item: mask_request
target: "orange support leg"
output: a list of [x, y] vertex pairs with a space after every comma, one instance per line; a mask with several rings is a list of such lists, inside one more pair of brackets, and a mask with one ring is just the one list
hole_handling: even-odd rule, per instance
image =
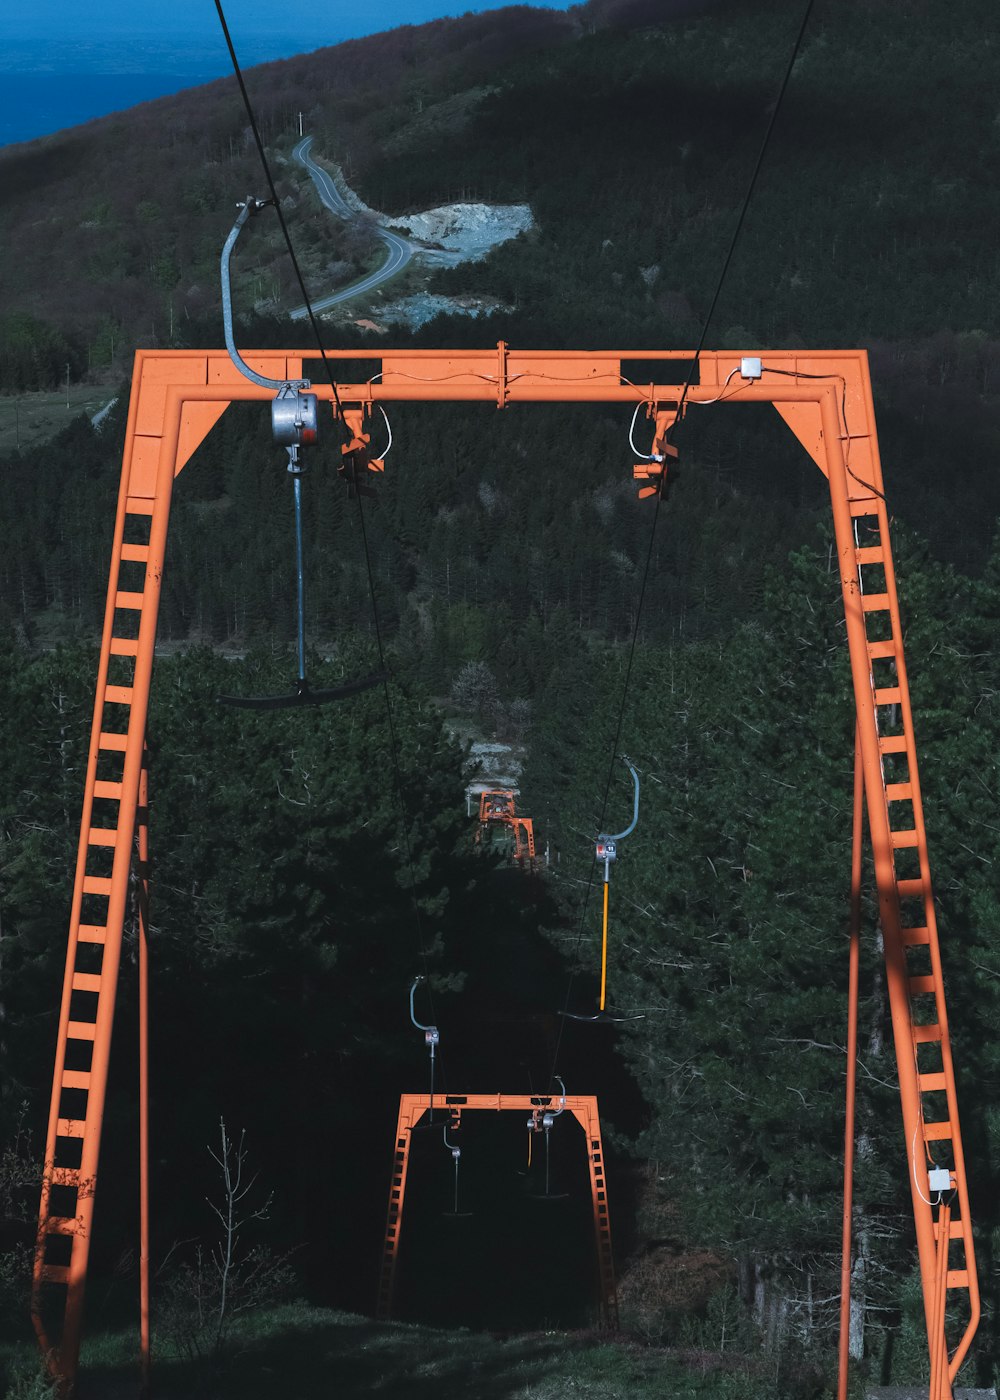
[[139, 1126], [140, 1208], [140, 1347], [141, 1395], [145, 1398], [149, 1394], [151, 1357], [150, 1341], [149, 1212], [149, 1130], [148, 1059], [149, 1044], [148, 997], [148, 909], [149, 887], [148, 798], [148, 747], [146, 747], [140, 780], [138, 818], [138, 864], [139, 884], [138, 907], [139, 1043], [139, 1094], [140, 1122]]
[[848, 1393], [852, 1263], [853, 1177], [855, 1145], [855, 1104], [857, 1061], [859, 965], [860, 943], [864, 778], [859, 736], [856, 729], [855, 734], [852, 851], [850, 898], [848, 1011], [844, 1153], [844, 1193], [842, 1237], [841, 1292], [838, 1373], [838, 1400], [847, 1400]]

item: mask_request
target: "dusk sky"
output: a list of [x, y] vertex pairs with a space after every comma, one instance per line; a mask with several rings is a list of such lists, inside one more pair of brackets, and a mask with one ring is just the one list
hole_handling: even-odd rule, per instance
[[[78, 39], [107, 40], [159, 36], [165, 38], [189, 37], [208, 43], [217, 38], [219, 27], [213, 0], [157, 0], [150, 6], [137, 5], [131, 0], [98, 0], [95, 4], [79, 7], [67, 5], [66, 0], [38, 0], [27, 7], [10, 6], [4, 20], [5, 38], [37, 40], [43, 58], [45, 40]], [[503, 0], [481, 0], [473, 5], [456, 0], [329, 0], [324, 4], [309, 0], [284, 0], [278, 5], [269, 0], [231, 0], [223, 6], [234, 37], [241, 32], [251, 34], [300, 35], [304, 50], [405, 24], [418, 24], [437, 17], [501, 8]], [[566, 9], [568, 0], [551, 0], [550, 8]]]
[[[38, 0], [27, 6], [8, 6], [4, 18], [4, 43], [0, 49], [0, 146], [29, 140], [228, 74], [232, 71], [213, 0], [157, 0], [143, 6], [131, 0], [97, 0], [91, 5], [69, 5], [66, 0]], [[406, 24], [420, 24], [436, 18], [502, 8], [504, 0], [483, 0], [471, 5], [458, 0], [283, 0], [225, 0], [224, 9], [241, 66], [247, 67]], [[547, 8], [568, 9], [569, 0], [549, 0]]]

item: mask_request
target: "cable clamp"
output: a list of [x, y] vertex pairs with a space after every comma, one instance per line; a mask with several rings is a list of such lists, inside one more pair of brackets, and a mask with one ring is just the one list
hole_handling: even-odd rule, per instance
[[367, 483], [369, 473], [384, 473], [384, 456], [377, 458], [370, 455], [370, 434], [364, 430], [365, 405], [346, 407], [342, 411], [343, 422], [349, 438], [341, 446], [342, 461], [338, 469], [338, 476], [348, 484], [350, 498], [356, 495], [375, 498], [376, 494]]
[[265, 200], [260, 200], [250, 194], [246, 200], [236, 204], [236, 209], [245, 210], [248, 216], [252, 216], [266, 208], [274, 206], [275, 202], [273, 198], [269, 198]]
[[[674, 427], [679, 416], [683, 416], [684, 409], [679, 404], [663, 409], [650, 402], [647, 406], [647, 417], [654, 418], [654, 433], [649, 454], [641, 454], [645, 460], [633, 464], [633, 480], [646, 482], [638, 492], [639, 500], [663, 494], [669, 462], [678, 460], [679, 450], [668, 441], [667, 435]], [[630, 429], [630, 442], [634, 450], [638, 452]], [[639, 406], [633, 418], [634, 425]]]

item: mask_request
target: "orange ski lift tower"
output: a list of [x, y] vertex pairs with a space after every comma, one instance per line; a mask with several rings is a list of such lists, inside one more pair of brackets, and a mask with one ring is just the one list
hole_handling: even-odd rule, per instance
[[[642, 414], [652, 433], [651, 449], [632, 469], [645, 494], [660, 492], [671, 451], [667, 436], [683, 406], [770, 403], [827, 480], [856, 721], [855, 851], [860, 852], [861, 812], [867, 814], [902, 1108], [898, 1161], [911, 1193], [931, 1366], [930, 1400], [947, 1400], [978, 1325], [980, 1305], [949, 1028], [904, 646], [867, 356], [863, 350], [702, 351], [693, 372], [691, 350], [519, 350], [502, 341], [493, 347], [439, 350], [379, 349], [367, 378], [336, 375], [339, 362], [358, 362], [357, 349], [325, 352], [336, 384], [311, 384], [320, 418], [329, 413], [348, 439], [343, 448], [348, 484], [361, 485], [383, 469], [368, 447], [370, 417], [391, 402], [490, 403], [504, 410], [537, 403], [605, 403]], [[273, 403], [275, 385], [302, 385], [312, 349], [242, 351], [239, 359], [266, 383], [247, 378], [226, 350], [138, 351], [132, 381], [74, 881], [41, 1193], [32, 1311], [41, 1344], [68, 1391], [76, 1377], [123, 930], [135, 873], [143, 886], [148, 865], [144, 751], [156, 628], [174, 479], [232, 402]], [[148, 1338], [147, 1187], [142, 1167], [142, 1347]], [[861, 854], [851, 859], [852, 933], [860, 927]], [[849, 1191], [844, 1220], [844, 1310], [848, 1310], [851, 1245]], [[849, 1184], [853, 1124], [849, 1115], [845, 1132], [845, 1184]], [[145, 1089], [140, 1088], [140, 1141], [145, 1142]]]
[[[512, 1094], [445, 1095], [442, 1102], [453, 1129], [460, 1128], [464, 1114], [472, 1111], [528, 1113], [529, 1132], [548, 1132], [555, 1117], [567, 1111], [583, 1129], [589, 1168], [595, 1236], [595, 1267], [599, 1316], [603, 1326], [613, 1329], [618, 1327], [618, 1305], [613, 1260], [603, 1147], [596, 1097], [566, 1095], [560, 1080], [561, 1093], [558, 1110], [554, 1110], [555, 1097]], [[420, 1129], [422, 1117], [431, 1110], [429, 1095], [403, 1094], [400, 1098], [376, 1311], [380, 1321], [392, 1318], [396, 1274], [399, 1255], [412, 1132]], [[445, 1135], [446, 1146], [456, 1151]], [[458, 1161], [456, 1157], [456, 1202]]]
[[523, 869], [533, 869], [535, 861], [535, 844], [532, 818], [519, 816], [516, 811], [516, 795], [514, 791], [497, 789], [480, 792], [479, 823], [476, 834], [476, 844], [481, 844], [486, 833], [499, 828], [509, 830], [513, 843], [511, 859]]

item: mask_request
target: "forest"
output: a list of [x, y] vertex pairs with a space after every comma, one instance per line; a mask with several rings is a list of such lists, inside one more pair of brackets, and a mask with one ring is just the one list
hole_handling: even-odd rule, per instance
[[[424, 975], [441, 1039], [441, 1091], [549, 1092], [553, 1074], [602, 1103], [624, 1351], [598, 1346], [581, 1394], [666, 1393], [711, 1399], [830, 1395], [836, 1368], [854, 711], [826, 481], [769, 407], [717, 405], [686, 416], [662, 511], [636, 497], [627, 413], [611, 407], [393, 405], [393, 446], [373, 501], [347, 495], [332, 432], [310, 454], [304, 479], [308, 670], [318, 686], [388, 668], [389, 685], [319, 709], [258, 713], [217, 704], [218, 695], [285, 692], [295, 676], [293, 523], [286, 461], [253, 406], [231, 407], [177, 479], [163, 587], [150, 726], [154, 1348], [183, 1394], [216, 1394], [222, 1362], [238, 1371], [258, 1314], [300, 1329], [374, 1311], [398, 1095], [427, 1089], [427, 1050], [407, 1011], [410, 985]], [[706, 343], [731, 348], [867, 346], [888, 491], [985, 1313], [964, 1384], [997, 1383], [1000, 938], [998, 785], [1000, 564], [1000, 349], [995, 184], [997, 47], [981, 0], [946, 16], [920, 0], [818, 4]], [[399, 213], [458, 199], [530, 202], [537, 227], [476, 263], [432, 274], [436, 290], [494, 295], [508, 311], [377, 334], [343, 316], [322, 321], [323, 342], [373, 364], [389, 345], [619, 346], [632, 352], [695, 345], [790, 46], [796, 19], [776, 0], [701, 5], [592, 0], [565, 13], [522, 7], [402, 29], [252, 70], [247, 79], [311, 290], [372, 265], [371, 231], [333, 223], [289, 160], [301, 107], [317, 148], [373, 207]], [[8, 396], [91, 375], [120, 396], [99, 428], [79, 417], [41, 448], [0, 457], [0, 743], [0, 1377], [17, 1400], [46, 1394], [28, 1362], [27, 1283], [132, 349], [220, 344], [216, 262], [236, 201], [261, 182], [236, 86], [226, 80], [0, 154], [0, 390]], [[463, 1130], [463, 1197], [473, 1218], [448, 1220], [452, 1158], [429, 1133], [413, 1148], [412, 1223], [399, 1281], [399, 1317], [499, 1346], [525, 1337], [521, 1379], [480, 1379], [467, 1352], [456, 1351], [455, 1394], [542, 1395], [549, 1333], [593, 1339], [586, 1176], [568, 1127], [553, 1130], [554, 1203], [522, 1141], [470, 1123]], [[855, 1384], [924, 1383], [928, 1364], [875, 895], [866, 867], [855, 1213]], [[88, 1300], [91, 1371], [113, 1373], [98, 1340], [135, 1325], [136, 909], [126, 930]], [[468, 734], [523, 750], [518, 810], [531, 814], [550, 863], [526, 873], [475, 847]], [[299, 298], [276, 232], [259, 223], [236, 283], [244, 346], [308, 344], [282, 314]], [[612, 877], [611, 998], [632, 1019], [598, 1028], [559, 1015], [594, 1002], [601, 940], [593, 838], [631, 810], [624, 749], [643, 777], [640, 823]], [[220, 1156], [228, 1140], [255, 1179], [226, 1328], [212, 1324]], [[408, 1396], [405, 1359], [365, 1372], [358, 1347], [336, 1341], [358, 1383]], [[122, 153], [114, 189], [94, 180], [112, 142]]]

